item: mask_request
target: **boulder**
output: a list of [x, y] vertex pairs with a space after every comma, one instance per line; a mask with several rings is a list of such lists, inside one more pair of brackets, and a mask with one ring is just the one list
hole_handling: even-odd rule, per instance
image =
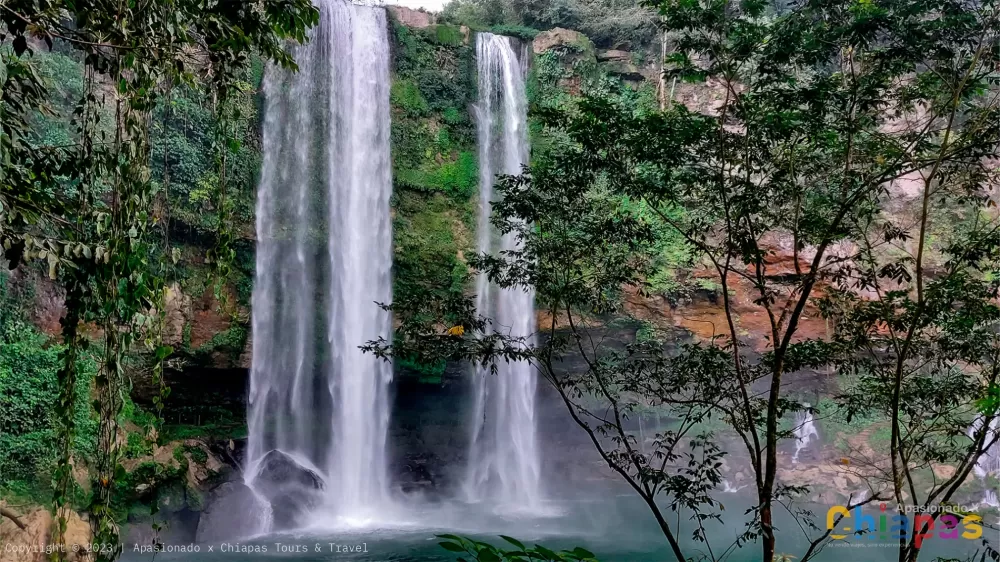
[[[26, 529], [21, 529], [7, 518], [0, 518], [0, 548], [5, 548], [0, 559], [4, 562], [34, 562], [47, 559], [42, 553], [48, 548], [54, 547], [57, 541], [52, 537], [53, 518], [48, 509], [38, 508], [20, 516], [19, 519]], [[63, 545], [78, 545], [82, 548], [74, 549], [70, 546], [66, 550], [66, 560], [70, 562], [83, 562], [90, 559], [84, 546], [91, 543], [92, 534], [90, 524], [77, 513], [70, 510], [67, 514]], [[1, 499], [0, 505], [5, 505]]]
[[303, 466], [290, 456], [280, 451], [272, 450], [262, 460], [253, 483], [255, 490], [271, 504], [274, 530], [294, 529], [304, 523], [303, 518], [312, 508], [319, 504], [321, 497], [320, 492], [324, 487], [324, 481], [319, 474]]
[[416, 28], [425, 28], [435, 24], [435, 16], [431, 13], [400, 6], [386, 6], [389, 12], [398, 22], [407, 27]]
[[591, 41], [583, 34], [577, 31], [561, 28], [556, 28], [539, 33], [534, 39], [532, 43], [532, 49], [535, 54], [540, 54], [558, 47], [572, 47], [587, 52], [593, 52], [593, 46]]

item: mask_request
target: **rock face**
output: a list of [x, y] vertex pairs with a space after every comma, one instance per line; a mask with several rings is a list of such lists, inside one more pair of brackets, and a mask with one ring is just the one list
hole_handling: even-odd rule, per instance
[[620, 50], [598, 50], [596, 53], [596, 57], [599, 62], [609, 62], [613, 61], [620, 62], [631, 62], [631, 52]]
[[165, 323], [162, 335], [164, 344], [178, 347], [183, 343], [184, 328], [191, 316], [191, 298], [183, 293], [178, 283], [173, 283], [166, 287], [165, 296]]
[[540, 54], [558, 47], [567, 47], [580, 49], [593, 53], [593, 46], [589, 38], [577, 31], [561, 28], [556, 28], [539, 33], [534, 39], [532, 45], [533, 53]]
[[[40, 562], [49, 559], [44, 553], [47, 546], [55, 544], [51, 534], [54, 522], [48, 509], [38, 508], [19, 518], [27, 529], [21, 530], [7, 518], [0, 518], [0, 548], [4, 548], [0, 557], [4, 562]], [[85, 562], [89, 558], [84, 546], [91, 542], [91, 525], [75, 512], [69, 512], [64, 537], [64, 544], [69, 545], [80, 545], [80, 549], [75, 550], [70, 546], [66, 551], [66, 559], [70, 562]]]
[[305, 522], [302, 517], [318, 504], [320, 498], [318, 492], [324, 488], [323, 480], [318, 474], [302, 466], [283, 452], [273, 450], [263, 458], [254, 486], [271, 505], [273, 518], [273, 529], [278, 530], [294, 528]]
[[413, 28], [425, 28], [435, 24], [436, 20], [434, 14], [422, 11], [399, 6], [387, 6], [389, 13], [400, 23], [405, 26]]

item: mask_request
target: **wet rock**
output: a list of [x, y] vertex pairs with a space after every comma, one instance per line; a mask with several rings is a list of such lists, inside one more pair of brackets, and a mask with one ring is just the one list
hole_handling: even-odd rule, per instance
[[[210, 543], [237, 539], [256, 534], [263, 531], [260, 527], [261, 520], [265, 518], [267, 506], [255, 497], [252, 490], [241, 482], [233, 481], [224, 483], [209, 492], [205, 509], [202, 513], [197, 526], [196, 539], [197, 543]], [[239, 517], [233, 516], [240, 513]]]
[[303, 517], [320, 502], [319, 492], [325, 487], [322, 478], [315, 472], [302, 466], [283, 452], [272, 450], [262, 459], [260, 469], [253, 483], [255, 488], [271, 505], [273, 517], [273, 529], [278, 530], [296, 528], [303, 522]]

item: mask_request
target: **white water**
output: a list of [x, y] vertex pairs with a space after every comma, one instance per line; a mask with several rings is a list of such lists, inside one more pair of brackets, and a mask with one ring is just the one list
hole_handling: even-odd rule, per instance
[[[985, 483], [990, 475], [1000, 475], [1000, 440], [998, 440], [981, 455], [973, 469], [974, 475]], [[1000, 507], [997, 491], [986, 488], [981, 504], [985, 506]], [[1000, 418], [994, 418], [988, 427], [985, 443], [989, 444], [995, 440], [1000, 427]], [[980, 417], [975, 419], [968, 431], [968, 436], [974, 440], [978, 432], [982, 430], [984, 423], [984, 419]]]
[[309, 44], [293, 48], [298, 74], [268, 67], [264, 83], [266, 102], [263, 143], [264, 160], [258, 192], [256, 273], [252, 307], [253, 353], [248, 411], [249, 435], [245, 480], [253, 489], [262, 469], [261, 461], [272, 449], [283, 452], [298, 465], [317, 473], [324, 485], [315, 509], [333, 517], [335, 521], [364, 522], [373, 519], [387, 503], [385, 445], [389, 413], [386, 390], [391, 379], [391, 365], [359, 350], [367, 341], [391, 334], [391, 317], [374, 303], [391, 301], [391, 253], [389, 129], [389, 56], [385, 10], [352, 5], [339, 0], [315, 0], [321, 12], [321, 23], [311, 31]]
[[[792, 463], [797, 463], [800, 452], [808, 446], [811, 441], [818, 438], [818, 433], [814, 421], [814, 416], [809, 410], [803, 410], [796, 413], [794, 433], [795, 439], [795, 451], [792, 458]], [[803, 404], [808, 408], [809, 404]]]
[[730, 483], [728, 479], [723, 479], [722, 484], [722, 493], [737, 493], [749, 486], [745, 484], [735, 487]]
[[[467, 494], [472, 501], [487, 500], [495, 502], [498, 508], [537, 511], [542, 498], [535, 414], [536, 372], [528, 362], [504, 362], [497, 365], [498, 373], [494, 375], [486, 368], [478, 368], [475, 374], [473, 418], [469, 462], [465, 485]], [[527, 117], [525, 52], [520, 59], [510, 38], [479, 32], [476, 38], [479, 96], [476, 108], [480, 171], [480, 205], [478, 251], [491, 253], [516, 249], [520, 243], [514, 234], [497, 236], [489, 222], [496, 174], [519, 174], [528, 160]], [[480, 275], [477, 284], [477, 308], [480, 314], [493, 319], [492, 330], [530, 339], [535, 332], [534, 291], [520, 287], [504, 290], [489, 284], [485, 276]]]

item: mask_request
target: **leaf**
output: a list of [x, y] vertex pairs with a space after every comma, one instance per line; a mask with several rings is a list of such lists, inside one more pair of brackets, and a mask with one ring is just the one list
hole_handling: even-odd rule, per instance
[[466, 552], [466, 549], [460, 545], [452, 542], [439, 542], [439, 545], [446, 550], [453, 552]]
[[556, 553], [550, 550], [545, 547], [536, 544], [535, 547], [536, 552], [546, 557], [550, 560], [559, 560], [560, 558]]
[[156, 350], [155, 355], [158, 360], [162, 360], [169, 356], [174, 351], [172, 347], [168, 345], [160, 345]]
[[500, 556], [495, 553], [487, 550], [483, 550], [476, 554], [479, 562], [501, 562], [502, 560]]
[[522, 551], [526, 549], [525, 545], [521, 542], [509, 536], [503, 535], [499, 535], [500, 538], [509, 543], [515, 546]]
[[21, 56], [24, 52], [28, 50], [26, 38], [24, 35], [18, 35], [14, 40], [12, 44], [14, 51], [17, 56]]

